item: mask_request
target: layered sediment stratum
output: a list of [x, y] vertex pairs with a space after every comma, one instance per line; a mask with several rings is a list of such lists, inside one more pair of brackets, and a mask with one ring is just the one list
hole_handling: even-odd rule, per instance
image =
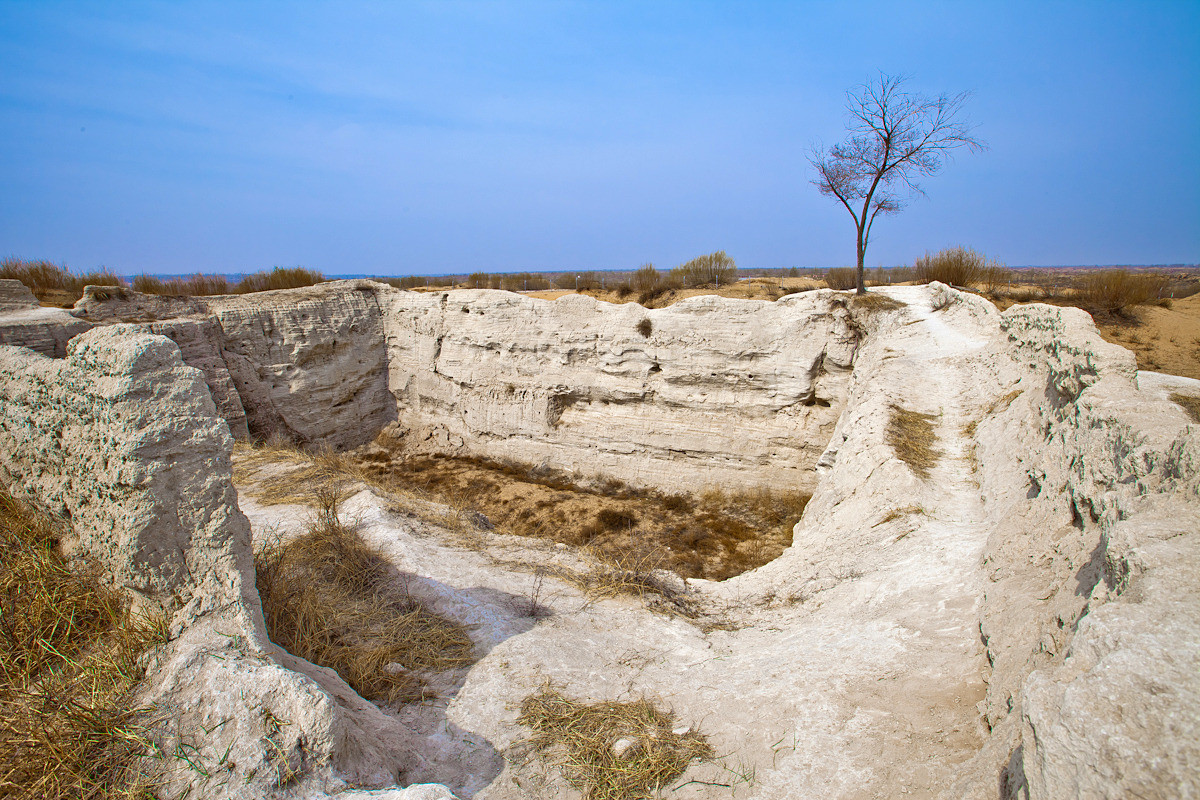
[[[209, 797], [320, 797], [351, 784], [385, 786], [430, 774], [419, 736], [353, 693], [335, 674], [294, 658], [267, 641], [253, 584], [248, 524], [238, 507], [229, 465], [232, 435], [284, 435], [307, 445], [356, 446], [386, 429], [412, 449], [507, 459], [668, 489], [764, 485], [814, 493], [788, 552], [765, 567], [719, 584], [694, 583], [702, 598], [728, 607], [736, 629], [707, 634], [679, 620], [603, 627], [590, 611], [491, 644], [447, 712], [455, 723], [499, 746], [513, 739], [510, 687], [539, 674], [570, 684], [623, 670], [643, 631], [654, 631], [656, 660], [636, 670], [644, 688], [709, 703], [711, 733], [758, 769], [746, 796], [894, 797], [903, 788], [946, 797], [1104, 797], [1200, 795], [1200, 431], [1123, 349], [1104, 343], [1083, 312], [1032, 304], [1000, 313], [982, 299], [938, 285], [889, 290], [903, 308], [872, 311], [828, 290], [789, 297], [775, 303], [697, 298], [658, 311], [569, 297], [551, 303], [501, 292], [408, 293], [365, 280], [291, 291], [185, 301], [91, 287], [72, 315], [35, 308], [15, 287], [0, 285], [0, 344], [0, 383], [0, 482], [72, 528], [75, 552], [103, 560], [112, 579], [144, 605], [170, 613], [174, 637], [151, 670], [146, 696], [169, 708], [179, 741], [238, 754], [236, 780], [179, 771], [171, 780]], [[919, 478], [885, 442], [896, 407], [931, 415], [942, 452], [928, 479]], [[522, 797], [506, 771], [477, 797]], [[415, 787], [392, 797], [448, 796], [444, 788]], [[777, 728], [804, 757], [781, 757]], [[268, 731], [266, 719], [296, 721]]]

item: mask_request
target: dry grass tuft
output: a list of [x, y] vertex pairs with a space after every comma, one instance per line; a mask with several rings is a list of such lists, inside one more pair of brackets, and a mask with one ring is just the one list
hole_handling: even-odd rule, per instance
[[1155, 301], [1167, 282], [1166, 276], [1132, 272], [1125, 269], [1110, 269], [1086, 272], [1078, 281], [1078, 304], [1093, 313], [1127, 316], [1134, 306], [1147, 304]]
[[651, 335], [653, 326], [651, 320], [648, 318], [644, 318], [635, 325], [637, 331], [642, 337], [647, 338]]
[[880, 311], [897, 310], [905, 307], [904, 303], [886, 295], [872, 292], [861, 295], [855, 295], [850, 302], [852, 308], [858, 308], [870, 311]]
[[262, 600], [267, 627], [272, 640], [293, 654], [336, 671], [357, 693], [370, 700], [394, 704], [423, 699], [425, 683], [421, 674], [459, 668], [475, 661], [473, 644], [462, 626], [435, 614], [408, 596], [396, 571], [380, 553], [366, 545], [358, 534], [339, 520], [340, 487], [317, 489], [318, 515], [307, 533], [289, 543], [271, 543], [256, 556], [257, 586]]
[[938, 416], [909, 410], [893, 404], [890, 407], [890, 418], [886, 436], [887, 442], [898, 457], [907, 464], [917, 476], [924, 480], [929, 479], [930, 471], [938, 462], [942, 454], [937, 445], [938, 439], [934, 424]]
[[692, 728], [680, 729], [671, 712], [665, 712], [645, 698], [636, 701], [585, 703], [571, 699], [548, 686], [522, 701], [518, 722], [535, 731], [523, 746], [540, 753], [544, 760], [557, 766], [566, 780], [589, 800], [639, 800], [657, 797], [662, 789], [683, 774], [693, 760], [711, 760], [715, 754], [704, 736]]
[[594, 549], [590, 551], [597, 567], [584, 574], [565, 574], [560, 576], [580, 587], [591, 597], [599, 599], [621, 595], [636, 596], [652, 610], [674, 616], [696, 619], [702, 613], [693, 597], [689, 594], [686, 583], [664, 567], [667, 562], [665, 549], [651, 545], [644, 546], [617, 553]]
[[856, 268], [843, 267], [845, 268], [832, 268], [827, 271], [825, 277], [825, 282], [828, 288], [836, 290], [848, 290], [857, 288], [857, 272]]
[[288, 268], [276, 266], [270, 272], [262, 271], [245, 276], [236, 286], [236, 292], [245, 293], [306, 287], [324, 282], [324, 276], [318, 271], [310, 270], [300, 267]]
[[146, 649], [166, 639], [161, 620], [136, 625], [130, 618], [122, 598], [99, 583], [96, 575], [72, 571], [57, 551], [50, 524], [0, 491], [0, 797], [28, 800], [79, 798], [94, 800], [153, 798], [154, 788], [145, 760], [150, 748], [146, 709], [131, 708], [130, 696], [143, 675], [138, 658]]
[[890, 510], [879, 522], [875, 523], [872, 527], [876, 527], [908, 516], [923, 516], [927, 513], [922, 506], [914, 505], [910, 505], [905, 507]]
[[41, 303], [51, 303], [68, 307], [80, 298], [84, 285], [118, 285], [122, 283], [120, 277], [105, 268], [89, 273], [73, 273], [64, 265], [57, 265], [45, 260], [27, 260], [5, 256], [0, 262], [0, 278], [18, 280], [26, 284]]
[[1177, 392], [1170, 393], [1170, 399], [1174, 402], [1183, 407], [1193, 422], [1200, 423], [1200, 397], [1185, 394]]

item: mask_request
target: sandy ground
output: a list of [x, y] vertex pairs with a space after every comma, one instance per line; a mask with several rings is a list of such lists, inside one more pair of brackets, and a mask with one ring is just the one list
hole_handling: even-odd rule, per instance
[[1200, 379], [1200, 294], [1172, 302], [1171, 308], [1149, 307], [1138, 309], [1137, 313], [1142, 321], [1140, 325], [1102, 323], [1098, 326], [1105, 339], [1133, 351], [1136, 355], [1139, 369], [1149, 370]]

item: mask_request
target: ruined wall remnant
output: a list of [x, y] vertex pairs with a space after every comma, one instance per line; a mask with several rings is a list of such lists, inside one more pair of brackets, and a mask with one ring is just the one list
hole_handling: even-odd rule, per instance
[[201, 369], [219, 411], [236, 437], [268, 438], [276, 433], [303, 445], [349, 448], [371, 441], [389, 422], [410, 449], [516, 461], [655, 487], [770, 487], [810, 491], [815, 483], [814, 466], [843, 407], [847, 382], [862, 328], [845, 299], [825, 290], [792, 296], [775, 303], [699, 296], [656, 311], [630, 303], [619, 307], [578, 295], [550, 302], [498, 291], [406, 292], [372, 281], [339, 281], [296, 290], [204, 298], [159, 297], [111, 287], [88, 287], [72, 314], [90, 324], [137, 323], [176, 342], [186, 363]]
[[208, 298], [204, 300], [224, 335], [222, 354], [247, 415], [250, 434], [265, 438], [277, 432], [304, 445], [326, 445], [340, 449], [370, 442], [396, 413], [387, 385], [387, 369], [382, 320], [373, 282], [345, 281], [302, 289]]
[[697, 297], [654, 311], [632, 303], [618, 306], [575, 295], [548, 302], [508, 293], [481, 290], [427, 294], [393, 291], [380, 294], [388, 349], [389, 386], [396, 399], [398, 424], [410, 447], [546, 465], [591, 476], [614, 477], [635, 485], [701, 490], [710, 485], [810, 490], [815, 482], [814, 466], [840, 413], [858, 338], [844, 301], [826, 291], [799, 295], [774, 303]]
[[[136, 325], [120, 324], [95, 329], [71, 340], [65, 358], [51, 359], [23, 348], [0, 347], [0, 486], [55, 518], [61, 531], [72, 534], [70, 554], [104, 564], [106, 576], [148, 612], [158, 609], [169, 614], [171, 641], [155, 653], [137, 703], [156, 706], [154, 733], [162, 752], [187, 752], [188, 759], [162, 759], [164, 792], [216, 798], [323, 797], [330, 791], [347, 800], [375, 795], [344, 790], [348, 785], [390, 786], [410, 768], [406, 731], [352, 691], [337, 675], [291, 656], [268, 641], [256, 590], [248, 521], [238, 508], [231, 470], [232, 439], [197, 369], [185, 365], [175, 344]], [[415, 795], [395, 789], [397, 799]]]
[[182, 363], [175, 345], [132, 326], [114, 326], [92, 330], [71, 340], [65, 359], [51, 359], [20, 348], [0, 347], [0, 479], [22, 498], [70, 523], [78, 538], [73, 547], [103, 562], [116, 584], [154, 603], [189, 602], [193, 590], [217, 605], [238, 596], [234, 586], [194, 582], [190, 577], [211, 574], [209, 558], [229, 559], [233, 540], [248, 542], [248, 525], [236, 507], [236, 496], [228, 481], [230, 440], [227, 426], [217, 415], [200, 373]]
[[[76, 551], [104, 560], [115, 583], [174, 614], [174, 639], [151, 674], [147, 697], [170, 700], [178, 741], [216, 723], [214, 702], [238, 722], [186, 743], [215, 760], [230, 747], [254, 796], [284, 795], [279, 777], [304, 764], [303, 790], [317, 797], [355, 783], [385, 786], [409, 770], [408, 734], [333, 675], [281, 652], [266, 640], [253, 583], [247, 532], [230, 480], [230, 429], [351, 448], [389, 426], [413, 449], [537, 463], [666, 489], [765, 485], [815, 491], [787, 553], [758, 570], [700, 590], [746, 615], [746, 628], [722, 633], [723, 658], [777, 676], [814, 666], [822, 648], [849, 641], [878, 661], [847, 666], [836, 677], [838, 695], [888, 703], [924, 691], [906, 723], [944, 713], [954, 737], [937, 728], [891, 736], [902, 709], [849, 714], [817, 732], [824, 760], [809, 772], [856, 795], [869, 772], [878, 797], [917, 744], [954, 757], [939, 765], [946, 797], [1164, 796], [1194, 789], [1200, 754], [1200, 431], [1177, 406], [1141, 389], [1132, 355], [1102, 341], [1085, 313], [1037, 304], [1000, 312], [980, 298], [938, 285], [891, 290], [906, 308], [868, 316], [834, 292], [812, 292], [771, 303], [695, 298], [657, 311], [570, 297], [552, 303], [490, 291], [402, 292], [364, 280], [261, 295], [192, 299], [89, 293], [71, 316], [13, 301], [0, 318], [0, 341], [32, 344], [49, 356], [0, 346], [0, 482], [74, 528]], [[886, 443], [893, 405], [936, 419], [942, 458], [929, 481], [916, 476]], [[261, 708], [297, 724], [265, 750]], [[818, 729], [829, 682], [818, 676], [807, 721]], [[217, 779], [177, 778], [213, 797], [234, 796]], [[837, 612], [832, 627], [809, 641], [807, 625], [826, 608]], [[885, 746], [895, 750], [887, 769], [869, 770]], [[756, 680], [753, 695], [763, 702], [772, 681]]]

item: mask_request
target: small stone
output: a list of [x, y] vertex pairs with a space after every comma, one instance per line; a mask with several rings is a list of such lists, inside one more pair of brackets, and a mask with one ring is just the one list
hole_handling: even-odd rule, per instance
[[627, 737], [622, 737], [614, 742], [612, 746], [612, 751], [615, 756], [619, 758], [624, 758], [628, 755], [632, 755], [632, 751], [636, 750], [637, 740]]

